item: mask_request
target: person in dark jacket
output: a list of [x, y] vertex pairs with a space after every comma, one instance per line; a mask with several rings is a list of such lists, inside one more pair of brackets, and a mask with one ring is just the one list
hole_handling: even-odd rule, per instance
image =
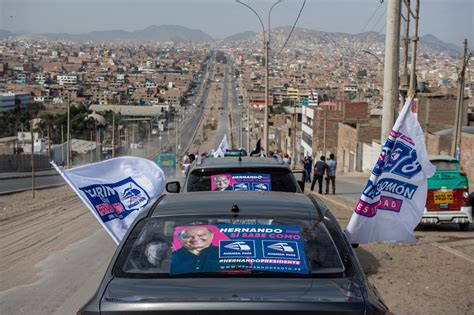
[[321, 195], [322, 193], [322, 188], [323, 180], [324, 176], [327, 171], [327, 165], [325, 161], [325, 156], [321, 156], [320, 160], [315, 163], [314, 168], [314, 175], [311, 187], [311, 191], [313, 191], [317, 180], [318, 183], [318, 191]]

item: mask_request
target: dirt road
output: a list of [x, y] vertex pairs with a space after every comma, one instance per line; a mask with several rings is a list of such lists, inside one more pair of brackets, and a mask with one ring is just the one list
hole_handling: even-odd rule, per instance
[[[474, 314], [474, 301], [470, 292], [474, 292], [474, 232], [460, 232], [457, 225], [446, 226], [428, 226], [414, 232], [418, 241], [416, 245], [379, 243], [361, 246], [355, 250], [370, 282], [375, 285], [394, 314]], [[353, 204], [336, 196], [316, 195], [322, 198], [336, 216], [341, 226], [345, 227], [352, 213]]]
[[[0, 314], [64, 314], [73, 312], [93, 294], [113, 253], [115, 245], [85, 207], [67, 186], [38, 191], [36, 200], [31, 200], [31, 193], [27, 192], [1, 197], [0, 204]], [[419, 241], [417, 245], [398, 245], [376, 244], [360, 247], [357, 252], [369, 280], [376, 285], [392, 311], [397, 314], [474, 314], [474, 305], [472, 294], [474, 290], [474, 233], [461, 233], [456, 229], [447, 227], [443, 229], [427, 229], [415, 232]], [[351, 213], [349, 204], [344, 204], [338, 199], [325, 199], [344, 228]]]

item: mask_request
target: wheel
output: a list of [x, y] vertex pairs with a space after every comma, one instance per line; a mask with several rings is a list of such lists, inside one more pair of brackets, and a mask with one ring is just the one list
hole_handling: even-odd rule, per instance
[[459, 226], [460, 226], [460, 230], [463, 231], [469, 231], [470, 229], [470, 223], [460, 223]]

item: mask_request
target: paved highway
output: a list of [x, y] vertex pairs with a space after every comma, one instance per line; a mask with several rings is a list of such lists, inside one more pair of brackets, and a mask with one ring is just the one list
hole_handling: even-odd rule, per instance
[[[32, 188], [32, 181], [31, 177], [23, 177], [21, 178], [4, 179], [0, 180], [0, 194], [4, 194], [12, 192], [22, 191], [27, 190]], [[62, 177], [58, 175], [54, 175], [50, 176], [43, 176], [35, 178], [35, 188], [42, 188], [61, 185], [66, 184]]]

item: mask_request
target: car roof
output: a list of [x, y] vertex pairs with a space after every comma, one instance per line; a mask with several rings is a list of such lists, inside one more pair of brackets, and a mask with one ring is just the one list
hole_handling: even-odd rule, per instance
[[[225, 215], [232, 214], [255, 215], [258, 208], [258, 214], [274, 216], [289, 216], [309, 219], [321, 216], [327, 209], [322, 202], [314, 199], [321, 211], [319, 212], [309, 197], [303, 194], [299, 194], [283, 192], [264, 192], [248, 191], [244, 192], [236, 191], [222, 192], [193, 192], [177, 194], [167, 194], [151, 211], [151, 217], [197, 215], [201, 216], [212, 215]], [[235, 204], [238, 208], [238, 212], [231, 211]]]
[[430, 155], [429, 157], [430, 161], [445, 161], [456, 162], [460, 162], [457, 159], [452, 156], [446, 155]]
[[282, 160], [274, 158], [254, 157], [223, 157], [221, 158], [205, 158], [198, 160], [195, 164], [194, 168], [258, 168], [267, 167], [274, 168], [279, 168], [283, 167], [288, 168], [288, 167]]

